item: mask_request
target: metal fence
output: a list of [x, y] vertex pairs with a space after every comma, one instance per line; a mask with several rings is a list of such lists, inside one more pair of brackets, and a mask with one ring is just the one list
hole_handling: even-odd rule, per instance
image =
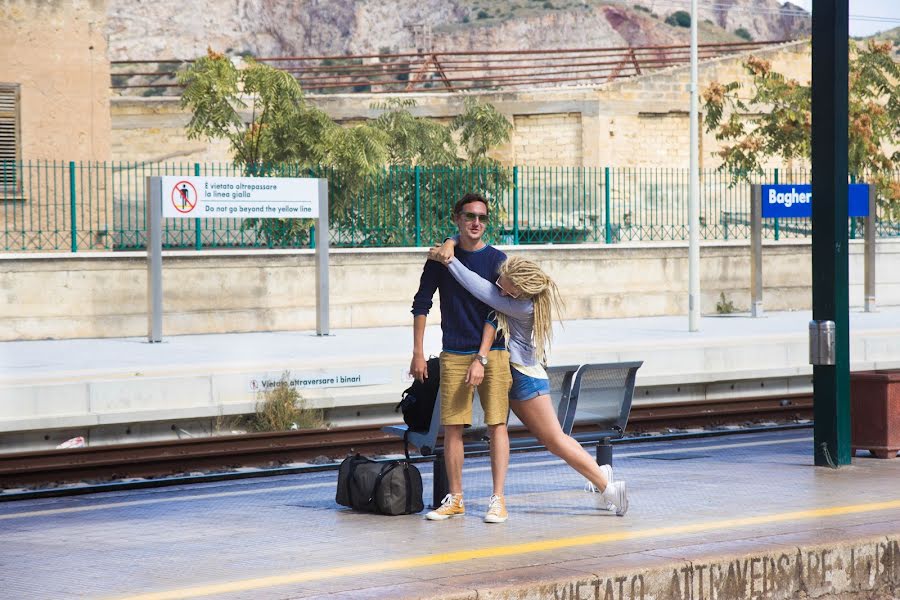
[[[453, 203], [467, 191], [481, 192], [492, 202], [487, 237], [492, 243], [515, 244], [685, 240], [688, 236], [688, 170], [659, 168], [507, 167], [483, 169], [447, 167], [390, 167], [360, 181], [330, 168], [278, 166], [261, 171], [268, 176], [326, 177], [329, 181], [331, 244], [338, 247], [428, 246], [454, 229], [450, 219]], [[240, 166], [223, 163], [87, 163], [43, 161], [15, 164], [0, 171], [0, 212], [3, 251], [50, 251], [129, 250], [146, 247], [145, 177], [153, 175], [246, 176]], [[168, 248], [311, 247], [316, 241], [311, 221], [293, 220], [288, 222], [235, 219], [164, 219], [163, 243]], [[701, 170], [700, 200], [701, 238], [708, 241], [749, 238], [750, 184], [725, 171]], [[809, 236], [812, 228], [808, 219], [765, 220], [764, 236], [774, 240]], [[807, 171], [775, 169], [750, 177], [754, 183], [808, 183]], [[900, 222], [888, 220], [879, 208], [878, 236], [900, 236]], [[850, 237], [862, 237], [861, 219], [849, 220]], [[900, 170], [893, 179], [900, 182]]]

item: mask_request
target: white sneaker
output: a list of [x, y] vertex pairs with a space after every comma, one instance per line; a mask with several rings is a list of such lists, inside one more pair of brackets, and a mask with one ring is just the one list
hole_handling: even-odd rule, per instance
[[[608, 485], [614, 481], [613, 469], [612, 469], [611, 465], [603, 464], [605, 465], [600, 465], [600, 469], [606, 478]], [[593, 483], [586, 479], [584, 490], [585, 492], [601, 494], [600, 490]], [[613, 504], [607, 502], [605, 507], [597, 507], [603, 510], [612, 510], [615, 508]]]
[[465, 514], [465, 510], [463, 501], [462, 494], [447, 494], [442, 501], [440, 507], [426, 514], [424, 518], [434, 521], [439, 521], [448, 519], [455, 516], [461, 516]]
[[508, 515], [503, 496], [496, 495], [492, 495], [489, 502], [489, 507], [484, 519], [484, 523], [502, 523], [508, 520]]
[[615, 506], [617, 516], [624, 516], [628, 509], [628, 501], [625, 481], [618, 481], [609, 484], [601, 496], [607, 503]]

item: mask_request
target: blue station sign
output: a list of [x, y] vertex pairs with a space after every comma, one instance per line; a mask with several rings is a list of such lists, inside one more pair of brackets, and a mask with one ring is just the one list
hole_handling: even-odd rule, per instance
[[[784, 218], [788, 217], [803, 218], [811, 218], [812, 186], [808, 184], [785, 184], [781, 185], [761, 185], [762, 213], [762, 218]], [[848, 217], [863, 217], [868, 216], [868, 184], [848, 184]]]

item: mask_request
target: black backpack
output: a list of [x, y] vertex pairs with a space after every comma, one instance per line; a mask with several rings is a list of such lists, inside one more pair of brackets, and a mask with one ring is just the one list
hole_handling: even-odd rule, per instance
[[427, 362], [428, 377], [423, 381], [414, 380], [410, 387], [404, 390], [402, 400], [395, 408], [395, 412], [402, 411], [404, 421], [411, 431], [426, 431], [430, 429], [432, 415], [439, 390], [440, 372], [440, 363], [438, 357], [432, 357]]

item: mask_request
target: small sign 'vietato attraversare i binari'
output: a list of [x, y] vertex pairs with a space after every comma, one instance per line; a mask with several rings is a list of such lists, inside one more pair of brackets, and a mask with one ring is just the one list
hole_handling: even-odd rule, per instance
[[164, 176], [162, 180], [163, 216], [171, 218], [318, 218], [318, 180], [303, 178], [267, 178]]

